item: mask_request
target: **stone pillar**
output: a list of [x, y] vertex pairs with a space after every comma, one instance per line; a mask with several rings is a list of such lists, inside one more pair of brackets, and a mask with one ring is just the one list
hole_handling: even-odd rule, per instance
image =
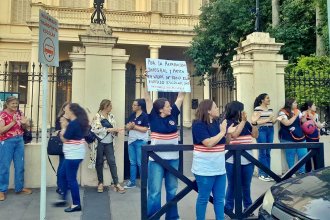
[[204, 78], [204, 88], [203, 86], [204, 99], [210, 99], [211, 95], [210, 97], [210, 91], [209, 78], [207, 74], [206, 75]]
[[[96, 24], [91, 24], [85, 35], [79, 35], [80, 40], [85, 48], [74, 48], [74, 51], [70, 55], [73, 65], [72, 101], [77, 102], [86, 108], [92, 119], [96, 113], [102, 99], [111, 99], [113, 107], [112, 112], [115, 116], [118, 127], [123, 127], [125, 118], [125, 65], [129, 58], [129, 56], [125, 54], [125, 50], [121, 49], [115, 49], [114, 47], [117, 42], [117, 38], [112, 36], [112, 32], [110, 27]], [[124, 138], [123, 134], [119, 134], [115, 141], [115, 153], [119, 182], [123, 181], [124, 159]], [[95, 169], [87, 169], [89, 152], [81, 167], [81, 185], [98, 185]], [[104, 184], [109, 186], [111, 179], [109, 169], [104, 169]]]
[[189, 14], [190, 10], [190, 7], [189, 0], [179, 0], [178, 3], [178, 14]]
[[[149, 46], [150, 54], [150, 58], [157, 59], [159, 58], [159, 49], [162, 47], [159, 45], [151, 45]], [[151, 95], [152, 97], [151, 98], [153, 101], [157, 99], [158, 97], [158, 92], [152, 92]]]
[[[269, 33], [255, 32], [247, 36], [247, 38], [237, 49], [237, 55], [235, 55], [231, 64], [233, 68], [234, 77], [236, 77], [237, 83], [237, 100], [245, 104], [245, 110], [248, 114], [248, 118], [252, 116], [254, 99], [261, 93], [265, 93], [269, 94], [271, 100], [271, 104], [270, 108], [273, 108], [275, 115], [284, 104], [285, 97], [284, 82], [284, 69], [288, 62], [284, 60], [282, 55], [279, 53], [282, 43], [276, 43], [274, 38], [270, 38]], [[274, 172], [278, 174], [282, 174], [282, 164], [285, 159], [279, 150], [273, 150], [271, 154], [272, 159], [271, 162], [271, 167]], [[278, 128], [276, 123], [275, 128], [274, 142], [278, 142], [277, 132]]]
[[183, 126], [186, 127], [190, 128], [192, 126], [191, 115], [191, 93], [186, 93], [185, 98], [183, 104]]

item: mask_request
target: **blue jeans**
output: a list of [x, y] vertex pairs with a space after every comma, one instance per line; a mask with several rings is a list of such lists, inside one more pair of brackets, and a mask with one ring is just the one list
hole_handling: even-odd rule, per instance
[[22, 136], [15, 136], [0, 142], [0, 192], [7, 192], [9, 183], [9, 176], [11, 161], [13, 160], [15, 171], [15, 192], [21, 192], [24, 187], [24, 142]]
[[204, 176], [196, 175], [195, 173], [195, 176], [198, 188], [198, 196], [196, 204], [196, 219], [199, 220], [205, 220], [205, 217], [206, 209], [209, 199], [211, 191], [214, 199], [213, 201], [214, 205], [214, 211], [216, 216], [216, 220], [223, 220], [224, 218], [224, 203], [226, 183], [226, 174], [214, 176]]
[[63, 193], [63, 200], [66, 200], [67, 193], [68, 189], [68, 187], [70, 188], [73, 204], [74, 205], [81, 205], [80, 201], [79, 188], [78, 182], [77, 179], [77, 172], [82, 159], [64, 159], [63, 164], [63, 172], [58, 173], [59, 183], [59, 187], [60, 189]]
[[[241, 176], [242, 192], [242, 196], [244, 209], [246, 209], [252, 204], [251, 193], [251, 183], [254, 169], [254, 165], [252, 163], [245, 165], [241, 165]], [[225, 205], [225, 210], [231, 211], [231, 213], [234, 209], [234, 197], [235, 199], [234, 193], [235, 189], [234, 188], [234, 178], [235, 180], [234, 171], [234, 164], [230, 163], [226, 163], [226, 168], [228, 183], [226, 194]]]
[[[272, 126], [262, 126], [260, 127], [259, 128], [259, 134], [257, 139], [257, 143], [273, 143], [274, 133], [274, 127]], [[271, 150], [269, 149], [260, 149], [259, 152], [258, 160], [265, 166], [270, 169], [271, 158], [270, 153]], [[263, 171], [263, 170], [259, 169], [259, 176], [263, 176], [267, 177], [270, 176]]]
[[[290, 169], [294, 166], [295, 162], [295, 157], [297, 153], [298, 159], [299, 160], [304, 157], [307, 153], [307, 148], [290, 148], [292, 149], [287, 149], [285, 150], [287, 163], [288, 164], [288, 168]], [[298, 172], [302, 174], [305, 173], [305, 163], [299, 170]], [[292, 141], [289, 141], [281, 139], [280, 142], [283, 143], [289, 143]]]
[[[176, 196], [176, 192], [178, 187], [178, 179], [168, 171], [156, 162], [154, 161], [149, 161], [148, 168], [148, 216], [151, 216], [161, 209], [161, 199], [162, 181], [165, 177], [166, 201], [167, 203]], [[166, 213], [165, 220], [175, 220], [179, 219], [177, 204], [174, 204]], [[166, 160], [171, 166], [178, 170], [179, 162], [179, 158], [174, 160]]]
[[141, 174], [141, 150], [142, 146], [147, 144], [148, 143], [142, 140], [137, 140], [128, 145], [128, 151], [130, 163], [130, 180], [131, 184], [135, 185], [136, 183], [137, 171], [137, 167], [139, 170], [140, 176]]

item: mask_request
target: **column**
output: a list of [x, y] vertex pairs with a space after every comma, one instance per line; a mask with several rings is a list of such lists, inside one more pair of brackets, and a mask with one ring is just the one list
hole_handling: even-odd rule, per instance
[[178, 14], [189, 14], [190, 10], [189, 6], [190, 8], [189, 0], [179, 0], [178, 3]]
[[190, 128], [192, 126], [191, 115], [191, 93], [186, 93], [185, 98], [183, 104], [183, 126], [186, 127]]
[[[38, 83], [39, 77], [39, 73], [40, 71], [38, 59], [38, 41], [33, 40], [31, 44], [31, 60], [30, 67], [31, 72], [33, 71], [32, 67], [33, 63], [35, 64], [34, 73], [35, 76], [33, 81], [29, 81], [28, 86], [29, 93], [28, 100], [28, 104], [29, 108], [26, 111], [27, 116], [31, 119], [34, 127], [38, 126], [37, 125], [38, 117], [38, 99], [42, 100], [41, 99], [41, 89], [39, 90], [39, 81]], [[41, 88], [41, 84], [40, 87]]]
[[[150, 54], [150, 58], [157, 59], [159, 58], [159, 49], [162, 47], [159, 45], [151, 45], [149, 46]], [[158, 99], [158, 92], [153, 92], [152, 91], [151, 96], [152, 101], [156, 101], [154, 100]]]
[[206, 74], [204, 78], [204, 85], [203, 89], [204, 95], [204, 99], [210, 99], [210, 93], [209, 78], [207, 74]]
[[[287, 64], [287, 61], [283, 59], [283, 56], [279, 54], [280, 49], [283, 44], [279, 43], [275, 43], [275, 38], [270, 38], [269, 33], [256, 32], [247, 36], [247, 38], [237, 50], [237, 55], [234, 56], [231, 65], [233, 68], [233, 73], [237, 80], [237, 100], [244, 103], [245, 109], [249, 116], [250, 117], [253, 112], [253, 104], [255, 97], [262, 93], [268, 93], [271, 99], [271, 107], [275, 113], [283, 106], [285, 97], [284, 78], [284, 69]], [[286, 163], [284, 155], [278, 150], [273, 150], [271, 153], [271, 167], [274, 172], [278, 174], [282, 174], [282, 165]], [[275, 130], [274, 142], [278, 142], [277, 135], [277, 124]]]

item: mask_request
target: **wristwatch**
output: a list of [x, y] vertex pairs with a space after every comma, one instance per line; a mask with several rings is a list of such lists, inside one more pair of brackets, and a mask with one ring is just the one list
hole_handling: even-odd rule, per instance
[[251, 123], [252, 126], [257, 126], [258, 125], [257, 120], [255, 123]]

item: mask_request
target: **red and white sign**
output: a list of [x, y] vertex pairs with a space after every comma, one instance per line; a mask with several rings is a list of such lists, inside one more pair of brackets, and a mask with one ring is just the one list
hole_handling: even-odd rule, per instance
[[39, 13], [39, 54], [38, 58], [40, 63], [46, 64], [49, 66], [59, 66], [59, 56], [58, 35], [58, 21], [54, 18], [44, 11], [40, 10]]

